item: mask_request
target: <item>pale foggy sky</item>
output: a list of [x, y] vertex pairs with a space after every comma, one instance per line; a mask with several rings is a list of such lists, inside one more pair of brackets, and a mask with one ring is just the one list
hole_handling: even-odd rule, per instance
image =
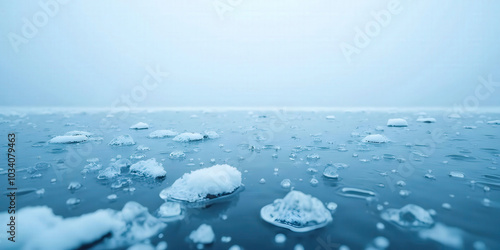
[[[38, 3], [52, 3], [56, 0], [35, 1], [0, 1], [0, 84], [0, 106], [78, 106], [111, 107], [124, 96], [137, 96], [128, 100], [139, 107], [156, 106], [369, 106], [377, 107], [448, 106], [476, 100], [480, 106], [500, 106], [500, 84], [483, 87], [477, 77], [491, 75], [494, 82], [500, 81], [500, 1], [405, 1], [392, 1], [285, 0], [218, 0], [174, 1], [170, 0], [132, 1], [108, 0], [67, 1], [46, 7]], [[364, 30], [369, 25], [372, 37], [355, 47], [356, 28]], [[390, 13], [391, 18], [378, 25], [372, 13]], [[148, 68], [170, 73], [150, 75]], [[346, 57], [342, 47], [351, 49], [352, 55]], [[25, 19], [34, 25], [36, 31], [31, 30]], [[163, 81], [157, 85], [153, 77]]]

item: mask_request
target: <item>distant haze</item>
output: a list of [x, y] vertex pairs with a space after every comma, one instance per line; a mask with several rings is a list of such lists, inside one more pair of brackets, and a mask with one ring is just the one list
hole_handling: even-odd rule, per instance
[[262, 0], [207, 0], [185, 1], [161, 0], [140, 1], [98, 0], [74, 1], [39, 0], [33, 1], [0, 1], [0, 106], [72, 106], [109, 107], [123, 101], [139, 107], [160, 106], [335, 106], [394, 107], [467, 105], [486, 106], [500, 106], [500, 1], [468, 1], [434, 0], [416, 1]]

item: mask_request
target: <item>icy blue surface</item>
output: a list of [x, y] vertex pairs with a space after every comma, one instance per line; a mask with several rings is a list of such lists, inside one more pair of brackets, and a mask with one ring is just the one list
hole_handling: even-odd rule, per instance
[[[441, 232], [447, 228], [458, 228], [462, 232], [456, 240], [457, 229], [446, 232], [454, 235], [454, 244], [461, 237], [465, 249], [483, 245], [490, 249], [500, 249], [500, 172], [497, 168], [500, 155], [500, 126], [486, 122], [500, 119], [499, 113], [464, 114], [458, 119], [448, 119], [446, 112], [429, 112], [422, 116], [437, 118], [435, 123], [416, 122], [422, 114], [415, 112], [335, 112], [235, 111], [213, 112], [192, 111], [137, 113], [59, 113], [12, 115], [0, 115], [0, 133], [5, 138], [1, 148], [7, 149], [7, 133], [16, 132], [17, 186], [22, 189], [17, 198], [19, 207], [46, 205], [53, 209], [54, 213], [66, 217], [78, 216], [104, 208], [119, 210], [129, 201], [135, 201], [148, 208], [153, 215], [164, 202], [159, 196], [160, 191], [169, 186], [186, 172], [218, 164], [229, 164], [242, 172], [244, 190], [206, 208], [184, 207], [181, 220], [168, 222], [161, 239], [157, 236], [150, 238], [153, 244], [165, 240], [169, 249], [197, 248], [188, 238], [189, 234], [202, 224], [210, 224], [215, 234], [215, 244], [204, 247], [211, 249], [226, 249], [236, 244], [246, 249], [292, 248], [299, 243], [307, 249], [336, 249], [343, 244], [356, 250], [373, 244], [375, 237], [382, 236], [389, 239], [389, 249], [405, 249], [409, 243], [416, 247], [434, 249], [442, 248], [447, 241], [437, 242], [434, 237], [420, 237], [417, 229], [405, 228], [383, 220], [380, 215], [388, 209], [399, 209], [410, 203], [431, 211], [432, 219], [441, 226], [432, 232]], [[260, 218], [259, 212], [262, 207], [287, 194], [291, 188], [311, 195], [325, 203], [334, 202], [338, 205], [332, 222], [326, 227], [305, 233], [296, 233], [267, 223]], [[122, 164], [122, 175], [109, 179], [98, 179], [99, 171], [107, 168], [117, 155], [129, 159], [132, 163], [153, 158], [162, 164], [167, 173], [165, 178], [150, 178], [126, 173], [127, 164]], [[148, 138], [149, 133], [160, 129], [203, 134], [208, 131], [215, 131], [221, 137], [191, 142], [176, 142], [170, 137], [159, 139]], [[74, 130], [93, 133], [92, 140], [74, 144], [49, 144], [50, 139]], [[136, 144], [131, 146], [109, 146], [109, 142], [119, 135], [130, 135]], [[361, 140], [369, 134], [382, 134], [390, 140], [386, 143], [365, 143]], [[392, 118], [405, 118], [409, 127], [386, 127], [387, 121]], [[337, 168], [338, 179], [323, 177], [323, 169], [330, 166]], [[132, 130], [128, 128], [139, 122], [149, 123], [150, 129]], [[0, 182], [3, 188], [7, 178], [5, 163], [0, 171]], [[276, 244], [273, 237], [279, 233], [286, 234], [286, 242]], [[69, 206], [65, 203], [71, 198], [79, 198], [80, 204]], [[6, 198], [1, 198], [0, 213], [7, 210]], [[290, 179], [292, 187], [284, 188], [279, 184], [285, 179]], [[73, 181], [83, 185], [78, 189], [67, 189]], [[181, 151], [186, 157], [171, 157], [171, 153]], [[231, 236], [231, 243], [221, 242], [221, 236]], [[451, 171], [463, 173], [463, 178], [450, 176]], [[7, 162], [6, 155], [1, 153], [0, 162]], [[385, 224], [384, 229], [377, 229], [377, 223]], [[310, 182], [313, 177], [319, 182], [314, 185]], [[336, 119], [327, 119], [327, 115], [334, 115]], [[116, 193], [117, 199], [107, 198]], [[43, 188], [45, 192], [35, 192]]]

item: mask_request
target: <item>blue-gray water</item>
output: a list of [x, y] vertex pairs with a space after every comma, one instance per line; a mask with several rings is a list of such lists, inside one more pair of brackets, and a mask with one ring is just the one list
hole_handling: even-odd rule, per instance
[[[172, 111], [161, 111], [148, 113], [117, 113], [110, 117], [107, 113], [55, 113], [0, 116], [0, 128], [2, 151], [7, 151], [7, 133], [16, 133], [17, 187], [24, 189], [46, 189], [41, 198], [34, 191], [17, 197], [18, 207], [48, 205], [58, 216], [73, 217], [105, 208], [120, 210], [127, 201], [135, 201], [147, 207], [152, 214], [164, 202], [159, 196], [160, 191], [188, 172], [215, 164], [228, 163], [243, 173], [244, 190], [225, 203], [218, 203], [206, 208], [188, 208], [184, 220], [168, 223], [162, 239], [151, 237], [153, 245], [163, 239], [168, 242], [168, 249], [196, 249], [186, 237], [202, 223], [211, 224], [216, 236], [215, 243], [206, 247], [210, 249], [226, 249], [235, 244], [247, 249], [292, 249], [298, 242], [308, 249], [336, 249], [342, 245], [355, 249], [366, 248], [377, 235], [387, 238], [390, 243], [389, 249], [425, 248], [430, 249], [450, 248], [435, 241], [420, 238], [417, 231], [400, 228], [381, 219], [380, 213], [388, 208], [400, 208], [409, 203], [436, 211], [435, 221], [462, 230], [463, 249], [472, 249], [484, 243], [488, 249], [500, 249], [500, 175], [498, 168], [500, 153], [500, 126], [486, 122], [500, 119], [499, 113], [461, 114], [462, 118], [447, 118], [446, 112], [388, 112], [226, 111], [222, 112]], [[259, 212], [262, 207], [286, 195], [288, 191], [280, 186], [282, 179], [290, 179], [294, 188], [324, 201], [339, 204], [332, 223], [323, 228], [306, 233], [297, 233], [268, 224], [260, 218]], [[155, 158], [162, 163], [167, 173], [166, 179], [156, 181], [141, 177], [132, 177], [134, 192], [111, 188], [109, 183], [96, 179], [97, 173], [81, 174], [83, 167], [88, 164], [87, 159], [97, 158], [104, 168], [118, 155], [127, 158], [136, 153], [144, 154], [146, 159]], [[158, 139], [147, 138], [148, 134], [157, 129], [170, 129], [180, 132], [193, 132], [216, 131], [221, 138], [187, 143], [174, 142], [172, 138]], [[103, 139], [77, 144], [49, 144], [47, 140], [73, 130], [88, 131]], [[321, 173], [328, 163], [346, 163], [348, 167], [339, 171], [340, 178], [336, 181], [325, 179]], [[345, 197], [340, 190], [346, 186], [375, 192], [376, 196], [370, 199]], [[114, 147], [107, 145], [115, 136], [129, 134], [137, 143], [133, 146]], [[384, 134], [391, 142], [379, 144], [362, 143], [362, 138], [370, 134]], [[386, 127], [389, 118], [406, 118], [409, 127]], [[3, 190], [6, 182], [6, 154], [2, 153], [0, 182]], [[51, 164], [50, 168], [32, 173], [23, 170], [42, 162]], [[151, 127], [145, 130], [130, 130], [129, 127], [138, 122], [147, 122]], [[169, 153], [178, 150], [185, 151], [185, 159], [169, 159]], [[66, 188], [71, 181], [80, 182], [83, 187], [73, 193]], [[435, 117], [436, 123], [417, 123], [418, 116]], [[288, 237], [284, 244], [274, 243], [274, 235], [284, 233]], [[74, 207], [67, 207], [66, 200], [72, 197], [80, 198], [81, 203]], [[451, 171], [463, 172], [464, 178], [449, 177]], [[8, 209], [4, 196], [1, 200], [0, 213]], [[136, 152], [137, 145], [149, 146], [149, 151]], [[232, 236], [230, 244], [221, 242], [220, 236]], [[118, 199], [114, 202], [108, 201], [106, 196], [117, 193]], [[312, 154], [320, 155], [318, 160], [306, 158]], [[400, 194], [401, 189], [409, 191], [409, 195], [405, 197]], [[380, 231], [376, 226], [380, 221], [386, 228]], [[313, 186], [310, 180], [314, 177], [320, 182]], [[442, 208], [444, 202], [450, 204], [452, 209]], [[326, 119], [327, 115], [334, 115], [336, 119]], [[258, 183], [262, 177], [266, 180], [265, 184]], [[436, 178], [425, 178], [426, 173]]]

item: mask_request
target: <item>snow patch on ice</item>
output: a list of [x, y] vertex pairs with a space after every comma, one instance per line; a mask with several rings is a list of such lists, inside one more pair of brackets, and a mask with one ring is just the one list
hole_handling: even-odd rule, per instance
[[143, 122], [138, 122], [140, 123], [135, 124], [130, 127], [130, 129], [141, 130], [150, 128], [149, 127], [149, 125], [148, 124]]
[[408, 125], [407, 121], [405, 119], [399, 118], [388, 119], [387, 126], [390, 127], [407, 127]]
[[384, 143], [389, 142], [389, 139], [386, 137], [380, 134], [372, 134], [367, 136], [362, 140], [363, 142], [376, 143]]
[[174, 182], [172, 186], [161, 191], [160, 196], [163, 199], [170, 199], [191, 202], [196, 202], [219, 197], [233, 192], [242, 185], [241, 180], [241, 172], [235, 168], [226, 164], [222, 165], [214, 165], [214, 166], [197, 170], [185, 174]]
[[179, 142], [183, 142], [198, 141], [203, 139], [204, 138], [202, 134], [198, 133], [194, 133], [184, 132], [186, 133], [182, 133], [174, 137], [173, 140]]
[[130, 166], [130, 172], [133, 174], [141, 176], [156, 178], [164, 177], [166, 176], [166, 172], [164, 169], [162, 164], [157, 162], [155, 158], [143, 161], [140, 161]]
[[50, 143], [66, 144], [73, 143], [83, 142], [88, 140], [88, 137], [84, 135], [65, 135], [63, 136], [57, 136], [51, 139], [49, 142]]

